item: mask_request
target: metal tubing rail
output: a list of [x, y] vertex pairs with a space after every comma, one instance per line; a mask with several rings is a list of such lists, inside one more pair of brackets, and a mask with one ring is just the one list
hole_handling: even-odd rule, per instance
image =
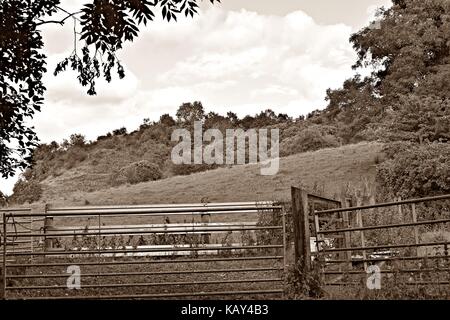
[[423, 225], [437, 224], [446, 223], [450, 223], [450, 219], [440, 219], [438, 220], [431, 220], [415, 222], [404, 223], [384, 225], [370, 226], [365, 227], [347, 228], [338, 229], [330, 230], [320, 230], [316, 232], [319, 234], [342, 233], [347, 232], [358, 231], [362, 231], [393, 228], [407, 227]]
[[51, 255], [85, 255], [89, 254], [93, 255], [115, 253], [134, 253], [153, 252], [176, 251], [198, 251], [221, 250], [227, 250], [240, 249], [244, 250], [269, 249], [282, 248], [282, 245], [268, 245], [246, 246], [222, 246], [218, 245], [217, 247], [181, 247], [173, 248], [173, 246], [168, 248], [154, 249], [134, 249], [130, 250], [126, 249], [102, 250], [83, 250], [61, 251], [45, 251], [37, 252], [21, 253], [17, 253], [7, 252], [5, 256], [33, 256], [44, 255], [42, 256]]
[[394, 248], [420, 247], [427, 246], [435, 246], [446, 245], [450, 244], [450, 242], [446, 241], [448, 242], [425, 243], [413, 244], [409, 244], [387, 245], [375, 246], [353, 247], [340, 248], [332, 249], [324, 249], [320, 251], [323, 253], [331, 253], [336, 252], [351, 251], [370, 250]]
[[402, 261], [406, 260], [404, 261], [412, 260], [410, 261], [419, 260], [433, 260], [437, 259], [450, 260], [450, 256], [409, 256], [411, 257], [403, 256], [397, 256], [395, 257], [386, 258], [384, 257], [377, 258], [361, 259], [355, 260], [357, 259], [349, 260], [327, 260], [326, 263], [329, 264], [337, 264], [353, 262], [368, 262], [387, 261], [395, 261], [399, 260]]
[[[54, 232], [42, 233], [8, 232], [7, 235], [9, 237], [39, 237], [43, 236], [48, 237], [71, 237], [75, 235], [84, 235], [88, 236], [89, 234], [96, 235], [131, 235], [135, 234], [139, 235], [143, 234], [162, 233], [169, 234], [175, 232], [170, 230], [158, 230], [150, 231], [132, 230], [123, 232], [111, 231], [104, 231], [100, 228], [95, 229], [88, 229], [85, 231], [82, 230], [78, 233], [71, 231]], [[198, 232], [217, 231], [240, 231], [263, 230], [281, 230], [284, 228], [281, 226], [276, 226], [254, 227], [248, 226], [250, 227], [229, 228], [213, 227], [203, 228], [199, 228], [183, 230], [176, 230], [179, 231], [186, 231], [186, 233]]]
[[209, 208], [222, 207], [239, 207], [248, 206], [257, 207], [263, 205], [276, 205], [276, 203], [272, 201], [265, 201], [261, 202], [250, 202], [210, 203], [200, 203], [178, 204], [158, 204], [128, 205], [117, 205], [83, 206], [61, 207], [51, 207], [51, 209], [60, 211], [69, 210], [91, 210], [93, 209], [98, 210], [98, 209], [102, 210], [115, 209], [113, 208], [124, 209], [149, 208], [182, 208], [205, 207]]
[[[409, 269], [387, 270], [381, 270], [378, 272], [383, 273], [389, 274], [402, 273], [422, 273], [441, 272], [449, 272], [450, 268], [445, 268], [441, 269], [437, 268], [436, 269], [430, 268], [426, 268], [428, 269]], [[352, 274], [356, 275], [361, 274], [367, 274], [367, 271], [351, 270], [346, 271], [342, 270], [344, 271], [324, 271], [323, 274], [328, 275], [334, 275], [347, 274], [351, 275]]]
[[[93, 225], [89, 226], [89, 230], [109, 230], [132, 229], [146, 229], [151, 228], [158, 229], [187, 228], [191, 229], [197, 227], [236, 227], [253, 226], [257, 226], [257, 222], [226, 223], [208, 223], [196, 222], [194, 223], [178, 223], [156, 224], [151, 224], [117, 225], [102, 225], [99, 229], [98, 225]], [[60, 231], [66, 231], [81, 230], [85, 229], [85, 226], [64, 226], [62, 227], [55, 227]]]
[[[61, 211], [78, 211], [101, 210], [108, 210], [117, 209], [121, 210], [138, 209], [149, 209], [172, 208], [184, 208], [188, 209], [197, 208], [212, 208], [212, 209], [225, 207], [228, 208], [243, 208], [243, 207], [256, 209], [262, 207], [262, 206], [279, 207], [278, 203], [271, 201], [265, 201], [261, 202], [245, 202], [223, 203], [203, 203], [181, 204], [158, 204], [150, 205], [152, 204], [134, 205], [116, 205], [84, 206], [76, 206], [62, 207], [54, 206], [48, 207], [48, 210]], [[24, 212], [31, 211], [30, 207], [25, 208], [15, 207], [8, 208], [0, 208], [0, 212]]]
[[[402, 285], [410, 285], [414, 286], [427, 285], [446, 285], [450, 284], [450, 282], [448, 281], [423, 281], [419, 282], [415, 281], [417, 282], [402, 282]], [[323, 284], [326, 286], [359, 286], [362, 284], [359, 282], [327, 282]]]
[[[224, 206], [210, 207], [206, 206], [188, 207], [165, 207], [153, 208], [149, 207], [139, 208], [128, 208], [122, 209], [113, 207], [105, 209], [91, 209], [87, 207], [83, 210], [58, 210], [50, 208], [47, 209], [47, 215], [73, 215], [104, 214], [120, 214], [127, 213], [125, 214], [159, 213], [163, 214], [172, 213], [202, 213], [200, 212], [218, 213], [234, 211], [251, 210], [253, 211], [264, 210], [283, 209], [281, 206], [267, 205], [261, 206], [250, 205], [246, 206], [241, 206], [237, 207], [229, 206]], [[33, 213], [29, 214], [33, 216]]]
[[[275, 294], [283, 294], [285, 290], [281, 289], [272, 289], [270, 290], [256, 290], [234, 291], [221, 291], [199, 292], [172, 293], [162, 294], [147, 294], [125, 295], [114, 295], [92, 296], [72, 296], [50, 297], [45, 297], [45, 299], [66, 300], [71, 300], [73, 299], [78, 300], [83, 299], [87, 300], [102, 299], [106, 299], [110, 300], [117, 299], [145, 299], [172, 298], [192, 297], [207, 296], [229, 296], [244, 295]], [[26, 299], [34, 300], [33, 299], [41, 300], [43, 297], [31, 297]], [[16, 297], [17, 300], [21, 299], [20, 297]]]
[[[261, 256], [259, 257], [245, 257], [223, 258], [216, 258], [180, 259], [169, 259], [171, 260], [163, 259], [159, 259], [143, 261], [139, 260], [135, 261], [127, 261], [85, 262], [77, 262], [77, 265], [82, 266], [91, 266], [114, 265], [133, 265], [137, 264], [142, 265], [148, 264], [183, 263], [195, 263], [216, 262], [239, 261], [249, 261], [272, 260], [282, 260], [284, 256]], [[73, 265], [73, 262], [61, 262], [57, 263], [41, 263], [19, 264], [8, 264], [7, 267], [22, 267], [24, 266], [29, 267], [49, 267], [68, 266]]]
[[0, 212], [2, 213], [17, 212], [22, 212], [31, 211], [31, 208], [0, 208]]
[[372, 205], [368, 205], [353, 207], [332, 209], [316, 211], [314, 213], [319, 215], [326, 214], [352, 211], [376, 208], [392, 206], [397, 206], [405, 204], [418, 203], [433, 201], [450, 199], [450, 195], [444, 195], [440, 196], [430, 197], [414, 199], [404, 200], [396, 202], [391, 202], [381, 203]]
[[[187, 286], [198, 285], [221, 284], [229, 284], [248, 283], [252, 282], [256, 283], [273, 282], [279, 282], [283, 280], [282, 278], [270, 278], [266, 279], [250, 279], [228, 280], [199, 281], [191, 282], [172, 282], [140, 283], [98, 284], [84, 284], [82, 289], [105, 288], [110, 288], [133, 287], [144, 287], [167, 286], [167, 285], [174, 286]], [[66, 285], [57, 286], [53, 286], [32, 286], [10, 287], [6, 287], [6, 290], [14, 291], [21, 290], [42, 290], [63, 289], [67, 289]]]
[[[81, 276], [85, 277], [112, 277], [135, 276], [164, 275], [196, 274], [211, 273], [230, 273], [253, 272], [280, 271], [285, 269], [280, 267], [262, 267], [260, 268], [251, 268], [229, 269], [208, 269], [194, 270], [172, 271], [164, 271], [142, 272], [122, 272], [100, 273], [86, 273]], [[69, 276], [66, 274], [30, 274], [26, 275], [7, 275], [7, 279], [24, 279], [37, 278], [41, 279], [46, 278], [66, 278]]]

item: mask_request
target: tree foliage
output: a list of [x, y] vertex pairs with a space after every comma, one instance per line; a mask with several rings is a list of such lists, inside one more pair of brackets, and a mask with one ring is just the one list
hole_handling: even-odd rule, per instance
[[[166, 21], [176, 21], [179, 15], [193, 17], [198, 11], [198, 0], [88, 0], [77, 12], [69, 12], [60, 5], [60, 0], [38, 0], [32, 1], [10, 0], [1, 0], [0, 5], [0, 172], [4, 178], [14, 175], [17, 170], [26, 168], [31, 162], [31, 151], [39, 142], [33, 128], [28, 123], [35, 113], [40, 111], [44, 101], [44, 93], [46, 89], [42, 81], [42, 77], [46, 71], [46, 57], [43, 51], [44, 45], [41, 32], [42, 26], [46, 24], [63, 24], [69, 20], [74, 21], [74, 47], [72, 53], [58, 64], [54, 72], [55, 76], [69, 67], [77, 72], [80, 85], [88, 87], [87, 94], [96, 95], [95, 85], [98, 78], [102, 77], [109, 82], [112, 78], [112, 72], [117, 72], [120, 78], [125, 77], [124, 69], [115, 53], [123, 47], [124, 42], [132, 41], [140, 34], [138, 29], [154, 19], [156, 11], [160, 11]], [[221, 0], [208, 0], [213, 4]], [[62, 14], [63, 18], [54, 18]]]
[[339, 134], [346, 142], [357, 141], [370, 135], [387, 140], [432, 141], [447, 141], [450, 131], [450, 110], [448, 100], [450, 96], [450, 83], [448, 79], [450, 75], [450, 2], [445, 0], [408, 0], [410, 1], [394, 0], [392, 8], [379, 10], [377, 18], [378, 23], [367, 27], [354, 34], [350, 39], [358, 57], [354, 68], [369, 67], [374, 70], [368, 78], [355, 77], [346, 81], [341, 89], [328, 91], [329, 107], [320, 115], [330, 121], [334, 121], [339, 128]]
[[433, 195], [438, 195], [450, 192], [450, 144], [445, 143], [415, 144], [406, 145], [403, 143], [395, 143], [387, 147], [386, 153], [389, 159], [381, 164], [378, 168], [377, 173], [377, 181], [380, 188], [380, 192], [390, 198], [399, 196], [405, 199], [409, 198]]

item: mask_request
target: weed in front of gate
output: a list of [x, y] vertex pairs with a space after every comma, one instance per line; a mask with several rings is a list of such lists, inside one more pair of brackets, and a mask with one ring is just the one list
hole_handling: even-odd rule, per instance
[[284, 283], [285, 293], [285, 298], [290, 300], [307, 299], [314, 299], [323, 298], [325, 295], [323, 280], [321, 273], [322, 266], [320, 262], [316, 262], [312, 264], [312, 268], [308, 271], [305, 271], [304, 265], [302, 260], [299, 260], [298, 262], [288, 267], [285, 273], [285, 279]]

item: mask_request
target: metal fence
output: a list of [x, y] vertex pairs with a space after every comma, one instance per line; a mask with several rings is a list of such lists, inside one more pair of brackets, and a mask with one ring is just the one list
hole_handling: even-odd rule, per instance
[[283, 294], [283, 273], [286, 263], [286, 239], [285, 214], [281, 206], [272, 202], [242, 202], [230, 203], [112, 206], [58, 207], [40, 206], [29, 208], [0, 210], [2, 217], [1, 275], [3, 299], [104, 299], [129, 298], [146, 299], [212, 297], [258, 298], [277, 297]]
[[313, 210], [314, 224], [313, 230], [316, 240], [316, 252], [312, 259], [321, 265], [324, 284], [328, 286], [367, 285], [368, 274], [372, 275], [376, 273], [383, 276], [385, 280], [397, 285], [414, 286], [444, 286], [450, 284], [450, 258], [448, 250], [450, 243], [450, 195], [439, 196], [360, 206], [335, 208], [326, 210]]

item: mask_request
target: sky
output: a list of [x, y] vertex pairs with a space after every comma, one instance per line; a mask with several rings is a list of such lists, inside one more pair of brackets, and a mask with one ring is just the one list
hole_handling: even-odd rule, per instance
[[[97, 96], [87, 96], [87, 89], [80, 87], [73, 72], [66, 72], [54, 77], [53, 71], [57, 63], [73, 51], [73, 23], [69, 18], [63, 26], [47, 24], [43, 30], [48, 71], [43, 80], [47, 88], [45, 105], [30, 123], [34, 127], [42, 143], [61, 141], [74, 133], [81, 133], [89, 140], [94, 140], [100, 135], [124, 126], [130, 131], [134, 130], [147, 118], [158, 120], [160, 115], [167, 113], [173, 115], [183, 102], [201, 101], [207, 112], [212, 111], [223, 114], [230, 110], [241, 116], [258, 113], [268, 108], [295, 117], [326, 106], [325, 93], [328, 88], [339, 88], [345, 80], [355, 74], [351, 67], [356, 60], [356, 55], [349, 42], [350, 35], [371, 22], [377, 7], [390, 5], [390, 0], [226, 0], [212, 6], [208, 0], [201, 3], [200, 14], [192, 18], [180, 18], [177, 23], [169, 23], [159, 18], [141, 30], [139, 37], [132, 43], [127, 44], [118, 56], [125, 68], [126, 76], [122, 81], [116, 76], [110, 84], [100, 80], [97, 85]], [[0, 190], [10, 195], [17, 176], [7, 180], [0, 179]], [[62, 0], [62, 6], [70, 11], [77, 11], [84, 0]]]

